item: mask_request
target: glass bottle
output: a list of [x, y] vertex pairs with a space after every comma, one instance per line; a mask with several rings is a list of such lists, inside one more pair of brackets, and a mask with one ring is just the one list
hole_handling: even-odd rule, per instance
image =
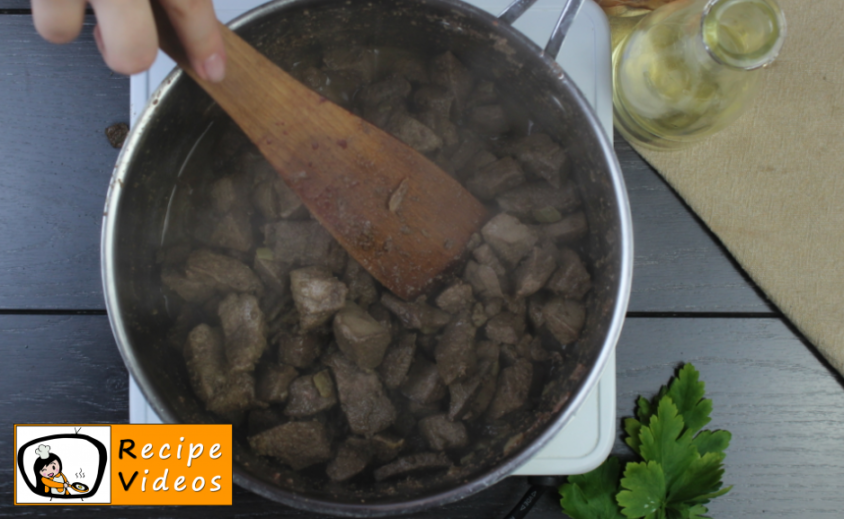
[[626, 138], [651, 149], [675, 149], [699, 140], [724, 128], [743, 112], [757, 90], [760, 69], [774, 61], [782, 45], [786, 29], [784, 15], [775, 0], [677, 0], [655, 10], [643, 18], [615, 48], [613, 54], [613, 96], [615, 128]]

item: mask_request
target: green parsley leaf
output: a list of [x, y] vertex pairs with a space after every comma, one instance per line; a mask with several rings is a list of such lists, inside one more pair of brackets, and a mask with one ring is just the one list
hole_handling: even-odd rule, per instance
[[692, 442], [695, 446], [701, 456], [711, 452], [722, 453], [729, 445], [731, 438], [731, 433], [722, 430], [712, 431], [705, 430], [699, 432]]
[[660, 464], [663, 469], [667, 487], [671, 492], [678, 480], [699, 455], [696, 448], [692, 444], [692, 436], [690, 432], [684, 432], [685, 427], [683, 417], [678, 414], [677, 408], [667, 394], [659, 403], [657, 415], [651, 417], [650, 425], [641, 429], [640, 433], [642, 458], [647, 461], [654, 461]]
[[564, 512], [574, 519], [625, 519], [618, 504], [615, 500], [615, 495], [618, 491], [619, 479], [621, 472], [619, 458], [609, 457], [600, 467], [586, 474], [569, 477], [567, 483], [560, 486], [559, 491], [562, 497], [560, 502]]
[[640, 434], [642, 428], [642, 424], [640, 421], [633, 418], [628, 418], [624, 420], [624, 429], [628, 436], [625, 440], [627, 444], [637, 455], [641, 455], [640, 450], [641, 445]]
[[624, 477], [621, 481], [621, 486], [625, 489], [618, 493], [617, 498], [618, 503], [623, 507], [622, 513], [627, 517], [633, 519], [653, 516], [658, 517], [664, 515], [666, 488], [665, 474], [661, 465], [654, 461], [635, 463], [628, 463], [624, 473]]
[[704, 398], [705, 384], [699, 381], [699, 372], [690, 364], [685, 364], [679, 371], [678, 375], [671, 383], [667, 394], [677, 407], [679, 414], [683, 417], [686, 427], [693, 432], [696, 432], [711, 421], [710, 414], [712, 410], [712, 401]]

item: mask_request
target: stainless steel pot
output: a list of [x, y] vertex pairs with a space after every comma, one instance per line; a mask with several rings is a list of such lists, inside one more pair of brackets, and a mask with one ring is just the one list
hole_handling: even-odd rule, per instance
[[[587, 302], [587, 321], [580, 341], [564, 349], [565, 367], [553, 374], [536, 411], [511, 424], [510, 432], [446, 478], [422, 480], [415, 486], [373, 485], [352, 489], [333, 487], [313, 476], [297, 474], [251, 454], [242, 435], [234, 434], [234, 479], [237, 484], [281, 503], [314, 511], [353, 516], [379, 516], [406, 513], [455, 501], [495, 484], [535, 454], [567, 422], [595, 384], [619, 336], [629, 296], [632, 268], [632, 233], [627, 197], [614, 151], [587, 102], [553, 58], [560, 43], [552, 42], [544, 52], [509, 25], [532, 1], [518, 0], [500, 20], [458, 0], [277, 0], [232, 21], [231, 28], [273, 60], [284, 65], [321, 47], [350, 41], [435, 52], [451, 50], [478, 75], [490, 79], [525, 107], [533, 120], [567, 149], [591, 230], [586, 248], [594, 285]], [[179, 70], [172, 72], [155, 93], [130, 134], [117, 163], [107, 197], [102, 235], [102, 270], [107, 306], [112, 328], [125, 363], [157, 414], [166, 422], [198, 423], [218, 421], [200, 407], [188, 384], [180, 353], [167, 345], [165, 334], [171, 323], [165, 309], [156, 257], [171, 197], [183, 164], [211, 119], [221, 117], [210, 99]], [[570, 16], [557, 27], [564, 33]]]

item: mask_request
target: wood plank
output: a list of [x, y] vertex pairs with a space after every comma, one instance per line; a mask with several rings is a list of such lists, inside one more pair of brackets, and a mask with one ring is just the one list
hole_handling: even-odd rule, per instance
[[0, 0], [0, 9], [30, 9], [31, 5], [30, 0]]
[[[714, 406], [709, 429], [726, 429], [732, 432], [732, 442], [727, 452], [725, 482], [735, 486], [729, 494], [714, 501], [710, 506], [711, 517], [830, 519], [840, 517], [844, 502], [840, 487], [844, 470], [844, 397], [840, 378], [832, 372], [779, 319], [640, 319], [627, 320], [618, 348], [618, 417], [631, 416], [637, 395], [652, 396], [682, 362], [691, 362], [698, 368]], [[620, 433], [613, 452], [622, 455], [628, 452]]]
[[0, 242], [5, 244], [0, 257], [0, 309], [67, 308], [104, 309], [99, 271], [99, 242], [102, 210], [109, 179], [118, 151], [110, 147], [103, 130], [114, 122], [128, 122], [128, 78], [112, 73], [105, 65], [92, 38], [93, 16], [88, 16], [79, 40], [64, 46], [52, 45], [41, 39], [34, 30], [30, 15], [0, 15], [0, 90], [4, 93], [0, 106], [0, 235]]
[[726, 251], [673, 190], [659, 176], [622, 138], [616, 136], [615, 147], [624, 174], [633, 216], [635, 260], [630, 310], [638, 312], [766, 312], [775, 311], [772, 306]]

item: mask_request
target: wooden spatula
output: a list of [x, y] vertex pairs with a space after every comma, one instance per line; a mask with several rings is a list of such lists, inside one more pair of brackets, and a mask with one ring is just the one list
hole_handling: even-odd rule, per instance
[[437, 277], [460, 261], [467, 241], [487, 219], [486, 208], [456, 181], [423, 156], [400, 141], [307, 88], [278, 67], [226, 27], [221, 25], [227, 56], [226, 78], [220, 83], [211, 83], [200, 78], [191, 67], [166, 15], [156, 5], [156, 17], [161, 48], [221, 106], [240, 127], [319, 221], [358, 262], [387, 288], [404, 299], [411, 299], [423, 293]]

